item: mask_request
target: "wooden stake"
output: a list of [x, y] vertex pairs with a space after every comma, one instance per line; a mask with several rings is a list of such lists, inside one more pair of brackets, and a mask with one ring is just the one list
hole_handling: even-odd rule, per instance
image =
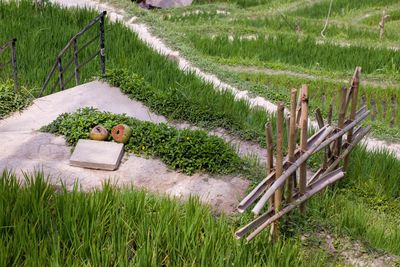
[[[284, 120], [284, 103], [280, 102], [277, 107], [277, 134], [276, 139], [277, 137], [276, 148], [276, 167], [275, 165], [276, 178], [278, 178], [282, 175], [283, 171], [283, 142]], [[274, 199], [274, 203], [275, 213], [277, 213], [281, 208], [283, 185], [275, 191]], [[273, 232], [273, 236], [276, 240], [279, 234], [279, 227], [277, 223], [276, 224]]]
[[[271, 174], [273, 171], [273, 138], [272, 129], [272, 125], [270, 122], [266, 124], [266, 136], [267, 156], [267, 176]], [[276, 229], [276, 225], [272, 223], [271, 228], [271, 236], [273, 237], [277, 236]], [[274, 213], [274, 199], [273, 201], [274, 195], [273, 197], [269, 199], [269, 204], [271, 210], [272, 208], [272, 213]]]
[[[289, 125], [289, 135], [288, 154], [288, 158], [289, 162], [293, 163], [295, 159], [294, 154], [296, 146], [296, 109], [297, 103], [296, 99], [297, 95], [297, 90], [292, 88], [291, 95], [290, 120]], [[296, 178], [296, 174], [294, 173], [291, 178], [290, 177], [288, 181], [287, 196], [287, 200], [289, 203], [292, 202], [293, 191], [294, 187], [294, 182]]]
[[321, 112], [322, 111], [318, 108], [317, 107], [315, 111], [315, 115], [319, 128], [322, 129], [320, 128], [324, 127], [324, 123], [323, 118]]
[[[302, 153], [306, 152], [307, 148], [308, 125], [308, 87], [305, 85], [302, 86], [301, 97], [301, 108], [300, 131], [300, 148], [302, 151]], [[307, 178], [306, 170], [307, 172], [307, 165], [306, 161], [300, 165], [300, 177], [299, 190], [300, 194], [304, 194], [306, 189]], [[300, 211], [304, 214], [305, 210], [305, 205], [301, 203], [300, 207]]]
[[384, 10], [379, 24], [380, 30], [380, 36], [379, 34], [380, 40], [383, 40], [384, 36], [385, 28], [385, 23], [386, 19], [390, 16], [388, 15], [386, 15], [386, 11]]
[[[340, 101], [339, 105], [340, 107], [339, 112], [338, 123], [337, 128], [341, 130], [344, 126], [346, 111], [346, 102], [347, 88], [345, 87], [343, 87], [341, 91]], [[342, 144], [342, 137], [339, 137], [336, 141], [336, 143], [334, 151], [334, 156], [338, 157], [339, 156]]]
[[[351, 86], [350, 90], [352, 91], [351, 94], [351, 107], [349, 120], [352, 121], [350, 122], [354, 121], [356, 114], [358, 95], [358, 90], [360, 77], [361, 67], [356, 67], [355, 72], [352, 79]], [[346, 171], [348, 167], [349, 159], [349, 153], [344, 159], [344, 164], [343, 168], [345, 172]], [[353, 129], [350, 129], [347, 136], [347, 143], [351, 143], [353, 135]]]
[[273, 144], [272, 140], [273, 140], [272, 130], [272, 126], [270, 122], [265, 125], [266, 140], [267, 154], [267, 161], [266, 165], [267, 171], [267, 176], [272, 172], [273, 168]]

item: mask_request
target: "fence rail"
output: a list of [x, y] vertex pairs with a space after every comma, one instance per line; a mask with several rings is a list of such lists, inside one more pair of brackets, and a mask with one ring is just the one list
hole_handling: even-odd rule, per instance
[[11, 59], [4, 63], [0, 63], [0, 70], [4, 69], [9, 65], [13, 66], [12, 67], [12, 75], [14, 82], [14, 91], [17, 92], [19, 88], [18, 77], [17, 61], [16, 52], [16, 43], [17, 39], [13, 38], [4, 44], [0, 46], [0, 54], [5, 53], [5, 50], [6, 52], [9, 47], [11, 52], [10, 58]]
[[[76, 85], [80, 85], [80, 70], [91, 61], [98, 56], [100, 57], [100, 70], [102, 74], [105, 74], [105, 37], [104, 31], [106, 11], [101, 13], [82, 29], [72, 37], [64, 48], [60, 52], [57, 56], [55, 62], [50, 70], [40, 91], [38, 97], [41, 97], [48, 86], [51, 79], [56, 71], [58, 71], [58, 77], [56, 82], [52, 86], [50, 92], [53, 93], [58, 85], [60, 90], [64, 90], [66, 85], [72, 80], [75, 80]], [[78, 38], [92, 28], [97, 23], [99, 23], [99, 34], [98, 34], [80, 47], [78, 45]], [[87, 59], [81, 63], [80, 62], [79, 54], [85, 49], [95, 42], [97, 40], [99, 40], [99, 49]], [[63, 59], [69, 49], [73, 49], [73, 58], [63, 65]], [[64, 77], [66, 72], [74, 64], [74, 73], [66, 78]]]

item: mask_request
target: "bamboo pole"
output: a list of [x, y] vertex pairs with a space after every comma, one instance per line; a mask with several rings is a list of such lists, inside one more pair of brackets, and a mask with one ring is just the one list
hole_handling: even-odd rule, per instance
[[338, 166], [341, 160], [348, 156], [351, 151], [364, 137], [369, 131], [370, 131], [371, 127], [370, 125], [365, 128], [364, 127], [361, 131], [351, 143], [346, 147], [341, 155], [329, 166], [325, 172], [329, 172], [331, 171]]
[[335, 133], [324, 141], [320, 145], [315, 151], [315, 153], [319, 151], [337, 139], [340, 138], [352, 128], [353, 128], [368, 116], [370, 112], [368, 111], [366, 111], [358, 117], [352, 122], [346, 125], [344, 128], [339, 131]]
[[[288, 155], [288, 159], [290, 163], [294, 162], [295, 158], [294, 154], [296, 146], [296, 110], [297, 102], [296, 104], [297, 90], [292, 88], [291, 95], [290, 120], [289, 123], [289, 134]], [[289, 203], [292, 202], [292, 199], [294, 187], [294, 182], [296, 178], [296, 174], [294, 172], [292, 176], [288, 181], [287, 196], [287, 200]]]
[[265, 125], [266, 142], [267, 152], [267, 163], [266, 161], [267, 177], [273, 170], [273, 144], [272, 137], [273, 139], [272, 130], [272, 126], [270, 122]]
[[[318, 136], [318, 140], [306, 151], [292, 164], [290, 166], [281, 176], [277, 178], [271, 186], [265, 193], [258, 202], [252, 210], [254, 214], [258, 215], [265, 204], [270, 197], [272, 197], [276, 190], [281, 187], [290, 176], [309, 158], [324, 141], [328, 135], [332, 132], [333, 128], [331, 127], [325, 127], [320, 130], [320, 134]], [[329, 144], [328, 142], [325, 146]]]
[[[272, 176], [273, 171], [275, 175], [273, 159], [273, 138], [272, 129], [272, 125], [270, 122], [266, 124], [266, 135], [267, 155], [267, 174], [272, 177], [271, 182], [272, 183], [276, 176], [276, 175]], [[271, 213], [273, 214], [275, 212], [274, 209], [274, 197], [269, 199], [269, 203], [270, 209], [272, 209]], [[275, 224], [272, 224], [271, 229], [271, 236], [273, 237], [277, 236], [276, 229], [277, 229]]]
[[324, 127], [324, 123], [323, 118], [321, 112], [322, 111], [318, 108], [317, 107], [315, 111], [315, 115], [319, 128], [322, 129], [320, 128]]
[[[275, 168], [276, 178], [280, 177], [283, 172], [283, 142], [284, 120], [284, 105], [281, 101], [277, 106], [277, 126], [276, 139], [277, 137], [276, 146], [276, 163]], [[283, 185], [275, 191], [274, 200], [274, 209], [276, 214], [281, 208], [282, 196], [283, 189]], [[272, 237], [275, 239], [279, 236], [279, 228], [278, 223], [274, 223], [274, 226], [272, 232]]]
[[[352, 79], [351, 86], [351, 105], [349, 121], [354, 121], [356, 114], [358, 95], [358, 90], [360, 77], [361, 67], [356, 67], [356, 69]], [[351, 143], [353, 136], [353, 129], [350, 129], [347, 135], [347, 143]], [[344, 171], [346, 171], [348, 167], [349, 159], [349, 155], [347, 155], [344, 159], [344, 163], [343, 167]]]
[[[266, 125], [267, 153], [268, 153], [267, 158], [267, 172], [269, 176], [273, 171], [274, 167], [273, 158], [273, 142], [272, 125], [273, 124], [269, 123]], [[273, 207], [274, 203], [272, 197], [269, 201], [270, 207]], [[273, 181], [274, 180], [271, 180], [271, 184]]]
[[[238, 207], [238, 211], [242, 213], [243, 212], [257, 199], [261, 196], [266, 189], [272, 184], [275, 179], [275, 172], [273, 169], [272, 172], [265, 178], [239, 203]], [[324, 132], [326, 128], [325, 126], [324, 128], [319, 130], [319, 131], [309, 138], [307, 142], [307, 146], [308, 148], [312, 148], [317, 141], [318, 141], [320, 137]], [[286, 157], [283, 164], [283, 168], [285, 171], [293, 164], [289, 163], [288, 158]], [[300, 149], [296, 149], [294, 155], [296, 160], [295, 163], [296, 163], [300, 155]]]
[[[308, 88], [305, 84], [304, 86], [303, 84], [301, 94], [301, 108], [300, 131], [300, 148], [302, 151], [302, 153], [305, 153], [307, 149], [308, 122]], [[304, 194], [306, 189], [307, 177], [307, 165], [306, 161], [300, 165], [300, 169], [299, 173], [300, 175], [299, 190], [300, 194]], [[305, 206], [303, 203], [301, 206], [300, 204], [300, 209], [301, 213], [305, 213]]]
[[[344, 86], [341, 91], [340, 101], [339, 106], [340, 106], [339, 113], [337, 128], [341, 130], [344, 126], [346, 111], [346, 104], [347, 88]], [[335, 147], [334, 150], [334, 156], [337, 157], [340, 155], [340, 152], [342, 144], [342, 137], [340, 136], [336, 141]]]

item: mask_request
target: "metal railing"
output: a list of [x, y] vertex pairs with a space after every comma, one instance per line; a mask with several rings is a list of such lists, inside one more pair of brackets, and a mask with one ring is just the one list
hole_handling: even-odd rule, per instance
[[1, 46], [0, 47], [0, 54], [4, 53], [9, 47], [11, 51], [10, 59], [5, 63], [0, 64], [0, 70], [4, 69], [9, 65], [11, 64], [12, 68], [12, 74], [14, 82], [14, 91], [17, 92], [19, 88], [18, 78], [17, 71], [17, 66], [16, 47], [16, 43], [17, 39], [13, 38]]
[[[73, 36], [67, 44], [61, 51], [58, 55], [55, 62], [52, 67], [46, 78], [45, 82], [40, 91], [38, 97], [41, 97], [43, 93], [47, 88], [52, 77], [54, 73], [58, 70], [58, 77], [56, 82], [51, 88], [50, 93], [53, 93], [56, 87], [59, 86], [60, 90], [64, 90], [66, 85], [74, 78], [76, 85], [80, 85], [80, 69], [87, 64], [93, 60], [96, 56], [100, 56], [100, 69], [102, 74], [105, 75], [105, 38], [104, 31], [106, 11], [103, 11], [87, 25], [83, 29]], [[99, 23], [99, 34], [80, 47], [78, 47], [78, 38], [94, 26], [97, 23]], [[99, 39], [100, 43], [99, 49], [83, 62], [79, 64], [79, 53], [85, 49], [94, 42]], [[68, 63], [63, 65], [63, 57], [71, 47], [73, 50], [73, 57]], [[65, 79], [64, 76], [65, 72], [72, 66], [73, 63], [75, 67], [74, 73], [70, 76]]]

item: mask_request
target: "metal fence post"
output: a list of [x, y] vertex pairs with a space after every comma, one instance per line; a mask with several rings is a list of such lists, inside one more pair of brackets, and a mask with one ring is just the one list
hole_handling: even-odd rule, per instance
[[79, 85], [80, 83], [80, 76], [79, 69], [78, 52], [78, 46], [76, 37], [73, 41], [74, 51], [74, 56], [75, 72], [75, 77], [76, 85]]
[[57, 63], [59, 71], [59, 83], [61, 90], [64, 90], [65, 89], [64, 85], [63, 74], [63, 69], [62, 64], [61, 57], [58, 57], [57, 62], [59, 63]]
[[105, 75], [105, 34], [104, 36], [105, 19], [106, 11], [104, 11], [103, 14], [100, 19], [100, 66], [102, 75]]
[[18, 73], [17, 66], [16, 47], [16, 43], [17, 39], [15, 38], [14, 38], [11, 43], [11, 59], [13, 70], [14, 88], [14, 92], [17, 92], [19, 88], [18, 78], [17, 71]]

